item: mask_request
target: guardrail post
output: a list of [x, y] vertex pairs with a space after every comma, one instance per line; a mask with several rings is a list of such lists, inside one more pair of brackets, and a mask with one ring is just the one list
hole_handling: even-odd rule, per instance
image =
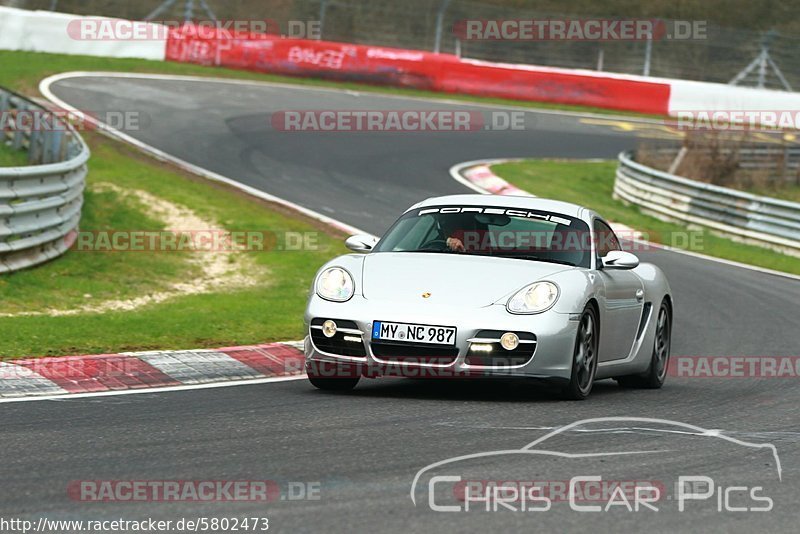
[[39, 164], [43, 163], [42, 158], [42, 132], [35, 129], [30, 132], [28, 148], [29, 158], [28, 157], [29, 164]]
[[61, 145], [64, 132], [57, 129], [50, 132], [46, 132], [44, 136], [44, 163], [52, 163], [58, 161], [59, 158]]

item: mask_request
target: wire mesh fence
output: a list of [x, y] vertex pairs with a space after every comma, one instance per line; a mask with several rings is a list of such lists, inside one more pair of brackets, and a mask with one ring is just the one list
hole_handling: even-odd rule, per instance
[[659, 170], [694, 180], [737, 189], [750, 189], [755, 188], [779, 190], [788, 186], [795, 187], [800, 186], [800, 146], [777, 130], [772, 132], [739, 130], [735, 131], [687, 131], [679, 146], [672, 140], [640, 140], [635, 153], [636, 161]]
[[[462, 40], [454, 29], [464, 20], [568, 20], [577, 18], [577, 14], [562, 14], [521, 7], [524, 3], [511, 1], [490, 3], [484, 0], [273, 0], [170, 0], [0, 0], [0, 4], [31, 9], [51, 9], [74, 14], [110, 16], [138, 20], [156, 13], [159, 20], [207, 19], [210, 13], [222, 20], [320, 21], [322, 39], [329, 40], [453, 53], [469, 58], [557, 67], [576, 68], [662, 77], [728, 83], [742, 73], [737, 83], [741, 85], [757, 85], [777, 89], [800, 88], [800, 37], [792, 34], [729, 28], [704, 20], [704, 37], [684, 40], [613, 40], [597, 41], [565, 40]], [[585, 19], [610, 17], [586, 12], [578, 17]], [[756, 61], [766, 51], [768, 61]]]

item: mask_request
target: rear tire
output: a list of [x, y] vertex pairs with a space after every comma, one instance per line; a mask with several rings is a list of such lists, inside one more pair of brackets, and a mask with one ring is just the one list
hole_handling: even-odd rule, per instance
[[332, 391], [348, 391], [354, 389], [360, 380], [360, 374], [357, 374], [357, 369], [349, 366], [333, 364], [329, 364], [322, 362], [315, 362], [306, 365], [306, 371], [309, 382], [315, 387], [321, 390]]
[[672, 319], [669, 306], [665, 300], [661, 305], [657, 318], [655, 339], [649, 368], [645, 373], [638, 375], [623, 376], [616, 379], [619, 385], [624, 388], [651, 389], [658, 389], [662, 387], [665, 381], [668, 368], [671, 344], [671, 329]]
[[569, 383], [561, 391], [562, 397], [569, 400], [585, 400], [591, 392], [597, 369], [598, 357], [599, 327], [595, 310], [591, 305], [587, 305], [582, 314], [578, 327], [573, 355], [572, 370]]

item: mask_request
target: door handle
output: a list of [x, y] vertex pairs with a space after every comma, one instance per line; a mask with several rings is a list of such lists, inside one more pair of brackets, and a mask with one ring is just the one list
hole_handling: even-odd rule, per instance
[[642, 289], [638, 289], [635, 294], [636, 299], [639, 303], [640, 302], [643, 300], [644, 296], [644, 292]]

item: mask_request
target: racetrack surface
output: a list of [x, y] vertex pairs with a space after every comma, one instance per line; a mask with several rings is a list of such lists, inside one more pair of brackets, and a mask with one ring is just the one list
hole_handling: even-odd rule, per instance
[[[387, 379], [363, 382], [354, 392], [342, 395], [319, 392], [303, 381], [204, 390], [10, 404], [4, 406], [1, 515], [80, 519], [266, 515], [276, 531], [443, 531], [521, 528], [651, 530], [702, 529], [711, 531], [794, 530], [800, 479], [800, 379], [670, 379], [661, 391], [624, 391], [610, 381], [598, 383], [589, 402], [555, 401], [549, 392], [525, 383], [461, 383]], [[146, 129], [125, 132], [170, 154], [373, 233], [381, 234], [403, 209], [427, 196], [469, 191], [447, 175], [451, 165], [467, 160], [500, 157], [613, 157], [636, 142], [632, 134], [584, 122], [578, 115], [526, 112], [526, 130], [441, 133], [291, 133], [274, 131], [269, 120], [274, 111], [305, 109], [493, 109], [476, 106], [286, 86], [91, 77], [59, 81], [50, 88], [60, 98], [81, 110], [136, 110], [150, 117]], [[518, 449], [549, 431], [581, 419], [607, 416], [661, 418], [689, 423], [743, 440], [776, 445], [783, 471], [779, 482], [771, 455], [709, 436], [697, 437], [653, 424], [616, 422], [594, 425], [594, 432], [569, 432], [559, 438], [556, 450], [590, 452], [642, 449], [662, 451], [654, 455], [585, 459], [578, 465], [538, 456], [516, 476], [553, 480], [595, 474], [618, 480], [667, 479], [678, 474], [710, 476], [721, 485], [763, 485], [775, 504], [771, 513], [718, 512], [715, 498], [681, 512], [666, 499], [661, 511], [578, 513], [563, 503], [546, 512], [432, 512], [421, 491], [414, 506], [409, 495], [415, 474], [427, 465], [454, 456], [501, 449]], [[667, 272], [676, 302], [672, 355], [787, 356], [798, 354], [800, 285], [796, 281], [664, 251], [640, 253]], [[260, 503], [80, 503], [66, 495], [69, 481], [84, 480], [263, 480], [320, 482], [319, 501]], [[472, 475], [485, 478], [510, 476], [502, 459], [484, 459]]]

